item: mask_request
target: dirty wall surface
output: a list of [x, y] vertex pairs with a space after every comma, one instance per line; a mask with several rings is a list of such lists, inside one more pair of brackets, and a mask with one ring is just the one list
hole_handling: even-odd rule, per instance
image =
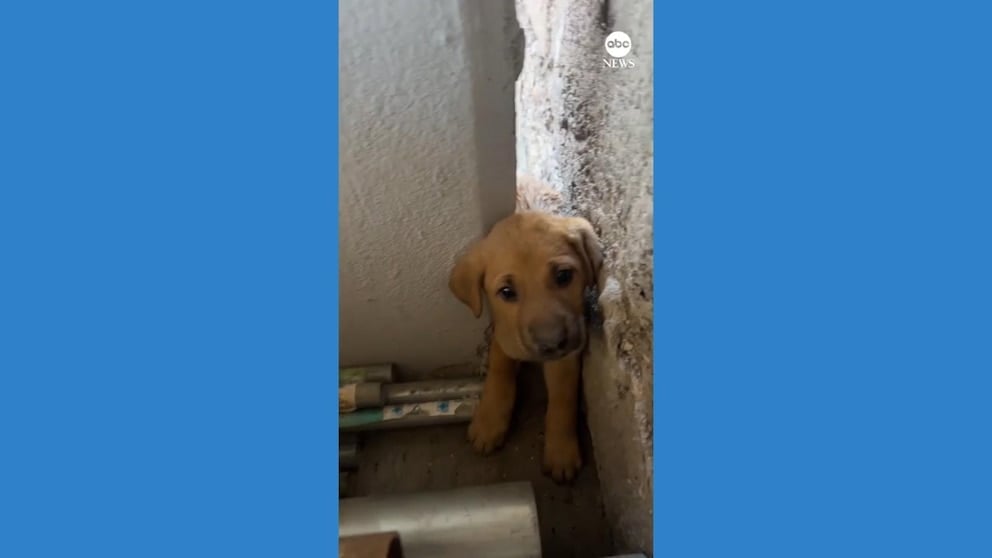
[[[561, 192], [570, 212], [590, 219], [602, 239], [607, 263], [598, 298], [603, 328], [592, 338], [584, 372], [585, 397], [606, 508], [621, 550], [650, 551], [652, 540], [653, 368], [653, 255], [652, 232], [653, 207], [652, 2], [642, 1], [545, 0], [517, 0], [517, 13], [526, 42], [523, 70], [517, 82], [517, 170], [545, 181]], [[620, 66], [605, 50], [604, 39], [613, 30], [629, 34], [633, 48], [624, 58], [626, 67], [607, 67], [607, 62]]]

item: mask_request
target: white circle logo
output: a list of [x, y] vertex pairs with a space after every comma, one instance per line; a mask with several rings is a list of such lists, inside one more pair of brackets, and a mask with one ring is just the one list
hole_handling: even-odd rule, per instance
[[625, 32], [615, 31], [607, 36], [605, 42], [605, 48], [609, 55], [615, 58], [622, 58], [629, 54], [632, 48], [632, 43], [630, 38]]

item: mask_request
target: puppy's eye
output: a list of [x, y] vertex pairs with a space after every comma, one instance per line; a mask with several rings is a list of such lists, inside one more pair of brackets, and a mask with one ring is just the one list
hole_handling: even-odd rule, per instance
[[554, 281], [559, 287], [563, 287], [569, 285], [573, 279], [574, 273], [572, 269], [563, 269], [565, 268], [555, 271], [554, 276]]
[[505, 301], [510, 302], [514, 302], [517, 297], [516, 291], [512, 287], [508, 286], [504, 286], [497, 291], [497, 295]]

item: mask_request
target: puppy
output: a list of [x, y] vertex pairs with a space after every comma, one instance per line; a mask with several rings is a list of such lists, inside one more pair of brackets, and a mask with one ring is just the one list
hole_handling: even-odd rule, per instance
[[527, 211], [521, 211], [497, 223], [486, 237], [473, 245], [456, 263], [450, 275], [449, 286], [454, 295], [480, 318], [485, 298], [490, 309], [493, 331], [488, 353], [488, 370], [479, 407], [469, 427], [469, 439], [477, 451], [487, 454], [501, 446], [508, 428], [515, 400], [517, 367], [520, 362], [541, 362], [548, 393], [543, 463], [545, 470], [558, 482], [573, 480], [582, 464], [578, 441], [577, 424], [581, 356], [586, 343], [584, 296], [586, 287], [594, 286], [603, 262], [601, 247], [592, 227], [585, 219]]

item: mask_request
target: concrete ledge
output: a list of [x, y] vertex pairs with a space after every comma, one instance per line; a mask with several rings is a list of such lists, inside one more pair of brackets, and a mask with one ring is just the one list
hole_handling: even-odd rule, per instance
[[586, 413], [593, 444], [605, 511], [610, 521], [617, 550], [621, 552], [651, 552], [653, 538], [653, 487], [651, 445], [646, 439], [640, 424], [646, 419], [640, 399], [632, 393], [631, 374], [618, 359], [603, 330], [591, 328], [589, 343], [583, 365], [583, 388]]

